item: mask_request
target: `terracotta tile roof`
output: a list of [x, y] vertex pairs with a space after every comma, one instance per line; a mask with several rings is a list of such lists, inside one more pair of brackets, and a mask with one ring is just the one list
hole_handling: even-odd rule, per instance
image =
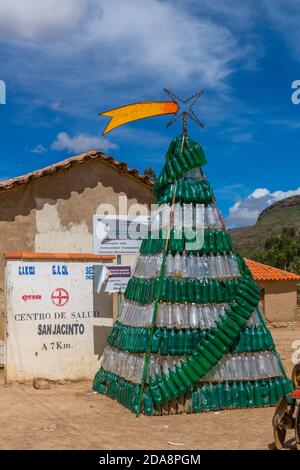
[[245, 260], [248, 267], [251, 271], [254, 278], [257, 281], [300, 281], [300, 275], [295, 274], [267, 265], [252, 260], [246, 259]]
[[51, 175], [61, 170], [65, 170], [74, 165], [82, 164], [90, 160], [97, 160], [103, 162], [118, 171], [146, 185], [150, 189], [153, 185], [150, 178], [147, 176], [141, 175], [137, 169], [130, 169], [125, 162], [118, 162], [111, 156], [107, 156], [100, 152], [92, 150], [91, 151], [74, 156], [39, 170], [34, 171], [25, 175], [17, 177], [4, 181], [0, 181], [0, 192], [12, 189], [20, 185], [29, 183], [39, 178]]
[[71, 260], [75, 261], [84, 260], [113, 261], [116, 257], [113, 255], [96, 255], [89, 253], [59, 253], [27, 252], [4, 252], [4, 258], [9, 259], [36, 259], [43, 260], [52, 259]]

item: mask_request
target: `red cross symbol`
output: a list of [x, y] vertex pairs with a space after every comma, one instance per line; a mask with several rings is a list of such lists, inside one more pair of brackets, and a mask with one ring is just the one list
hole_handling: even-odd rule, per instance
[[53, 304], [60, 307], [64, 306], [68, 301], [69, 300], [69, 296], [68, 292], [64, 289], [62, 288], [58, 288], [54, 290], [51, 295], [51, 299]]

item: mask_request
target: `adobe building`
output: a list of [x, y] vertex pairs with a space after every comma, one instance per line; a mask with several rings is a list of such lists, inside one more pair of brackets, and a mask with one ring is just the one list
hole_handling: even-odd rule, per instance
[[297, 283], [300, 284], [300, 276], [280, 269], [251, 260], [245, 259], [247, 265], [251, 271], [255, 280], [258, 282], [261, 289], [261, 306], [265, 315], [267, 322], [290, 322], [300, 320], [299, 310], [297, 307]]
[[[85, 253], [92, 253], [93, 249], [92, 236], [93, 226], [93, 215], [102, 213], [98, 206], [102, 204], [111, 204], [115, 207], [116, 213], [123, 213], [119, 206], [119, 196], [128, 196], [128, 206], [135, 204], [150, 204], [154, 202], [151, 190], [151, 180], [146, 176], [141, 176], [137, 170], [128, 168], [126, 163], [118, 162], [112, 157], [106, 156], [102, 152], [90, 151], [80, 155], [72, 157], [48, 167], [23, 176], [0, 182], [0, 341], [4, 339], [5, 313], [4, 277], [6, 260], [4, 256], [4, 252], [9, 252], [9, 258], [18, 258], [20, 253], [60, 253], [62, 260], [65, 252], [68, 259], [70, 253], [86, 258]], [[122, 256], [121, 263], [129, 263], [128, 258]], [[88, 255], [87, 259], [91, 260], [93, 255]], [[114, 257], [109, 257], [111, 262]]]

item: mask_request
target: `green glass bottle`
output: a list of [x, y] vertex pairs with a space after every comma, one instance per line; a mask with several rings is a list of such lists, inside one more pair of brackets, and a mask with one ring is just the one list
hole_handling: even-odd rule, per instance
[[229, 348], [227, 344], [216, 335], [210, 331], [207, 333], [207, 337], [211, 342], [222, 354], [222, 355], [226, 354], [229, 350]]
[[245, 326], [247, 322], [244, 318], [239, 315], [237, 315], [230, 307], [227, 311], [225, 310], [227, 314], [228, 319], [229, 318], [238, 325], [240, 329], [243, 329]]
[[186, 282], [187, 288], [187, 301], [190, 303], [194, 303], [194, 286], [193, 281], [190, 277]]
[[231, 403], [234, 408], [236, 408], [240, 406], [239, 397], [239, 388], [236, 382], [234, 382], [231, 387], [230, 394], [231, 399]]
[[277, 378], [274, 381], [274, 382], [277, 398], [278, 401], [284, 393], [283, 388], [281, 382], [281, 380]]
[[210, 341], [203, 339], [202, 341], [202, 345], [218, 360], [219, 360], [223, 357], [223, 353]]
[[[185, 172], [187, 172], [189, 169], [189, 165], [185, 155], [179, 151], [176, 155], [176, 157], [178, 160], [180, 164], [184, 171]], [[182, 182], [182, 180], [178, 180], [181, 182]]]
[[256, 328], [254, 327], [252, 327], [250, 331], [251, 335], [251, 347], [252, 351], [258, 351], [258, 340], [256, 332]]
[[177, 185], [176, 198], [176, 202], [182, 202], [184, 198], [183, 189], [183, 180], [178, 180]]
[[252, 383], [249, 381], [247, 381], [245, 385], [246, 393], [247, 403], [248, 407], [253, 407], [255, 404], [254, 393], [254, 389]]
[[253, 306], [251, 305], [244, 299], [238, 295], [236, 295], [235, 298], [236, 303], [249, 312], [249, 315], [250, 317], [253, 311]]
[[204, 371], [207, 372], [212, 368], [212, 364], [209, 362], [207, 360], [203, 355], [202, 352], [200, 354], [197, 349], [198, 345], [195, 348], [195, 349], [192, 354], [192, 358], [193, 357], [197, 360]]
[[216, 389], [212, 383], [210, 383], [208, 387], [208, 392], [210, 407], [212, 410], [216, 410], [219, 409], [218, 395], [217, 394]]
[[165, 386], [166, 385], [171, 395], [171, 397], [176, 398], [180, 393], [171, 377], [163, 373], [161, 377], [163, 382]]
[[167, 301], [170, 302], [174, 302], [175, 292], [175, 290], [174, 279], [170, 277], [168, 278], [167, 287]]
[[196, 360], [196, 358], [192, 356], [187, 359], [187, 364], [190, 368], [191, 367], [197, 378], [196, 382], [202, 377], [205, 375], [205, 370], [201, 367], [200, 362]]
[[169, 354], [169, 338], [168, 331], [165, 327], [164, 329], [162, 329], [161, 341], [160, 348], [160, 354], [163, 356], [165, 356]]
[[168, 281], [167, 277], [164, 277], [162, 280], [161, 290], [160, 297], [161, 300], [167, 301], [167, 293]]
[[176, 173], [174, 168], [171, 162], [169, 161], [167, 161], [165, 165], [166, 173], [167, 171], [167, 175], [171, 181], [176, 179]]
[[270, 404], [270, 388], [269, 383], [265, 380], [261, 382], [260, 383], [262, 400], [262, 404], [265, 406], [269, 406]]
[[138, 295], [138, 299], [136, 300], [142, 304], [142, 305], [146, 303], [144, 302], [145, 294], [145, 285], [147, 281], [146, 279], [138, 279], [137, 281], [138, 285], [138, 290], [137, 288]]
[[[129, 384], [130, 388], [130, 394], [129, 399], [128, 408], [135, 413], [139, 412], [138, 411], [140, 398], [140, 388], [137, 384], [134, 386], [131, 384]], [[148, 390], [148, 394], [153, 405], [152, 399]], [[145, 406], [144, 409], [145, 411]]]
[[192, 411], [195, 413], [199, 413], [201, 411], [200, 404], [200, 399], [198, 390], [196, 390], [192, 392]]
[[218, 361], [218, 360], [205, 346], [201, 345], [197, 345], [195, 349], [200, 353], [200, 355], [204, 357], [211, 365], [211, 367], [215, 366]]
[[184, 346], [185, 354], [190, 355], [192, 354], [193, 344], [193, 338], [191, 328], [190, 330], [189, 328], [185, 330], [185, 344]]
[[169, 335], [169, 344], [168, 351], [169, 355], [173, 355], [172, 356], [176, 355], [177, 351], [177, 346], [176, 344], [177, 340], [176, 333], [174, 329], [172, 329], [168, 331]]
[[208, 250], [210, 254], [214, 254], [216, 251], [215, 240], [214, 231], [212, 230], [210, 230], [208, 234]]
[[181, 329], [177, 332], [176, 339], [176, 353], [179, 355], [183, 355], [185, 352], [185, 337], [184, 333], [182, 329]]
[[174, 286], [174, 300], [172, 300], [176, 303], [180, 303], [181, 302], [180, 287], [180, 281], [176, 279], [173, 280]]
[[244, 332], [245, 340], [245, 351], [247, 352], [251, 352], [252, 348], [251, 341], [251, 333], [249, 328], [245, 328]]
[[239, 385], [239, 400], [240, 406], [241, 408], [245, 408], [248, 406], [247, 399], [247, 394], [245, 386], [242, 380], [241, 382], [240, 380]]
[[265, 349], [264, 338], [263, 332], [261, 327], [259, 325], [256, 329], [257, 337], [257, 344], [258, 350], [262, 351], [263, 350]]
[[187, 295], [186, 282], [184, 280], [180, 280], [179, 282], [180, 288], [180, 303], [185, 303], [187, 300]]
[[218, 281], [216, 281], [215, 293], [216, 297], [216, 302], [218, 303], [222, 303], [223, 301], [223, 295], [220, 282]]
[[208, 389], [206, 385], [203, 385], [201, 388], [201, 395], [202, 409], [205, 411], [210, 411], [211, 407], [210, 409], [209, 396]]
[[209, 303], [209, 286], [208, 279], [204, 279], [201, 283], [202, 285], [202, 289], [201, 287], [202, 293], [202, 303], [205, 304]]
[[216, 299], [216, 281], [213, 279], [208, 279], [208, 283], [209, 297], [209, 302], [211, 303], [215, 303]]
[[161, 394], [163, 398], [163, 402], [168, 401], [170, 401], [172, 397], [168, 387], [167, 386], [167, 385], [163, 379], [162, 377], [157, 376], [156, 381], [157, 384], [161, 392]]
[[[162, 340], [162, 330], [159, 328], [157, 328], [154, 332], [151, 343], [151, 351], [156, 354], [159, 350]], [[146, 337], [147, 339], [148, 342], [148, 333]], [[145, 331], [148, 332], [148, 329]], [[144, 351], [147, 349], [143, 349]], [[147, 347], [147, 344], [146, 345]]]
[[264, 326], [261, 327], [262, 330], [264, 339], [265, 347], [270, 350], [273, 350], [275, 347], [272, 337], [272, 336], [269, 330]]
[[288, 395], [294, 388], [291, 380], [285, 377], [281, 380], [281, 381], [283, 389], [285, 395]]
[[202, 341], [203, 335], [205, 335], [205, 331], [202, 331], [198, 329], [194, 329], [191, 331], [192, 339], [192, 350], [194, 350], [194, 349], [198, 343]]
[[179, 392], [179, 394], [183, 394], [186, 391], [187, 387], [186, 387], [181, 379], [178, 374], [171, 370], [169, 371], [170, 377], [176, 386]]
[[177, 374], [180, 379], [183, 383], [186, 388], [189, 389], [193, 386], [193, 383], [189, 377], [185, 372], [182, 367], [181, 367], [178, 365], [176, 365], [175, 368]]
[[210, 331], [217, 337], [225, 344], [228, 349], [232, 346], [233, 342], [233, 339], [225, 334], [220, 328], [212, 328]]
[[242, 330], [238, 338], [237, 343], [237, 347], [235, 351], [238, 352], [244, 352], [245, 348], [245, 336], [243, 331]]
[[270, 379], [269, 380], [269, 385], [270, 401], [270, 405], [276, 405], [277, 401], [276, 388], [274, 380]]
[[[219, 331], [220, 330], [234, 342], [236, 339], [237, 334], [232, 330], [230, 323], [229, 323], [227, 318], [221, 318], [223, 319], [218, 322], [218, 326], [217, 330]], [[216, 333], [217, 335], [217, 332]]]
[[202, 295], [201, 287], [201, 283], [199, 279], [195, 279], [194, 282], [194, 295], [195, 303], [199, 304], [200, 303], [202, 302], [201, 293]]
[[235, 341], [237, 337], [241, 330], [241, 328], [240, 326], [236, 324], [237, 323], [227, 316], [225, 317], [227, 318], [221, 318], [223, 319], [219, 322], [218, 326], [222, 327], [226, 326], [228, 329], [226, 332], [228, 335], [230, 330], [231, 336], [232, 334]]
[[247, 321], [248, 321], [251, 315], [250, 313], [239, 305], [235, 303], [236, 304], [231, 304], [231, 309], [236, 313]]
[[206, 203], [204, 190], [202, 185], [200, 181], [197, 186], [197, 201], [198, 199], [199, 203], [204, 204]]
[[224, 390], [225, 406], [227, 408], [232, 408], [231, 398], [231, 394], [230, 387], [229, 383], [226, 381], [224, 386]]
[[174, 157], [172, 157], [171, 161], [175, 172], [178, 179], [182, 177], [183, 172], [183, 168], [182, 168], [178, 159]]
[[197, 383], [198, 381], [198, 377], [194, 370], [191, 366], [186, 363], [182, 361], [180, 363], [182, 369], [188, 376], [192, 382], [193, 383]]
[[256, 380], [255, 379], [254, 386], [254, 393], [255, 405], [258, 406], [262, 406], [262, 401], [261, 390], [260, 383]]
[[218, 383], [216, 387], [217, 394], [218, 398], [219, 406], [221, 409], [226, 407], [226, 403], [225, 396], [224, 388], [222, 383]]

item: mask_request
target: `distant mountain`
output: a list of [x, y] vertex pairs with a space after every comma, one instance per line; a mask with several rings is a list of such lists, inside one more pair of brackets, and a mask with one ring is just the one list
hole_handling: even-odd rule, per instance
[[240, 254], [245, 257], [255, 259], [259, 256], [260, 251], [264, 248], [265, 241], [269, 238], [275, 236], [280, 235], [284, 227], [294, 227], [299, 234], [300, 232], [300, 195], [296, 195], [276, 202], [262, 211], [259, 215], [256, 224], [252, 226], [230, 229], [230, 233], [235, 247]]

